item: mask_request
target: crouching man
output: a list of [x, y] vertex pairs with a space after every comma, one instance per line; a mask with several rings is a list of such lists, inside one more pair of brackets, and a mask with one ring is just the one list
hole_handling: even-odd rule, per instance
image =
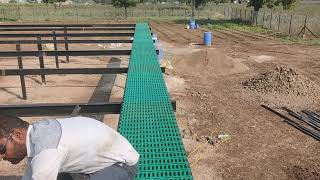
[[13, 164], [17, 164], [27, 156], [28, 166], [21, 180], [53, 180], [60, 179], [61, 174], [83, 174], [88, 180], [125, 180], [134, 179], [137, 173], [137, 164], [139, 155], [130, 143], [121, 135], [103, 123], [93, 119], [84, 117], [77, 117], [39, 121], [29, 125], [28, 123], [16, 117], [0, 115], [0, 152], [3, 159], [9, 161]]

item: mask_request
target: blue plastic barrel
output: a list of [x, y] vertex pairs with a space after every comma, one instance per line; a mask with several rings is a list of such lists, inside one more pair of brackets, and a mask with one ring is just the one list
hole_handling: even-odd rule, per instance
[[213, 45], [212, 44], [212, 33], [210, 32], [204, 32], [204, 38], [203, 39], [204, 45], [209, 46]]
[[190, 29], [196, 29], [196, 25], [195, 20], [190, 20], [189, 23]]

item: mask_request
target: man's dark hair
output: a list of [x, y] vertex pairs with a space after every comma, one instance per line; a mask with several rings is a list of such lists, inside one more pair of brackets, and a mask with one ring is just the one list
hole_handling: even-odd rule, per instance
[[0, 138], [2, 138], [8, 136], [13, 128], [22, 128], [27, 129], [29, 124], [21, 119], [17, 117], [6, 115], [1, 115], [0, 113]]

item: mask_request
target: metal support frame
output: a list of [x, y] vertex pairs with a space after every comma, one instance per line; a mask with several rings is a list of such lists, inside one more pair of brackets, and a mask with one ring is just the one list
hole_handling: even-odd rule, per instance
[[[25, 80], [24, 76], [27, 75], [39, 75], [43, 76], [48, 75], [71, 74], [115, 74], [126, 73], [128, 72], [128, 68], [123, 67], [117, 68], [73, 68], [53, 69], [44, 68], [40, 69], [23, 69], [22, 58], [20, 55], [18, 58], [19, 69], [2, 69], [1, 71], [1, 75], [4, 76], [20, 76], [21, 87], [22, 91], [22, 97], [25, 101], [27, 98]], [[161, 67], [161, 70], [164, 74], [165, 70], [165, 67]], [[20, 46], [21, 45], [17, 44], [17, 50], [20, 50]]]
[[0, 27], [1, 28], [18, 27], [135, 27], [135, 24], [1, 24]]
[[[58, 104], [33, 104], [11, 105], [0, 105], [0, 114], [4, 114], [18, 116], [22, 117], [41, 116], [60, 116], [71, 115], [75, 108], [80, 108], [78, 114], [119, 114], [121, 109], [122, 102], [105, 102], [103, 103], [80, 103]], [[176, 101], [171, 101], [174, 110], [176, 110]]]
[[[51, 75], [70, 74], [116, 74], [127, 73], [129, 68], [125, 67], [107, 68], [68, 68], [52, 69], [48, 68], [36, 69], [23, 69], [19, 65], [19, 69], [2, 69], [1, 72], [0, 76], [7, 76], [36, 75]], [[165, 67], [161, 67], [161, 71], [165, 73]], [[21, 61], [21, 65], [22, 67], [22, 63]]]
[[[41, 69], [45, 68], [44, 65], [44, 61], [43, 54], [39, 54], [41, 55], [37, 57], [39, 57], [39, 61], [40, 67]], [[39, 35], [37, 38], [38, 42], [37, 45], [38, 51], [42, 51], [42, 47], [41, 38]], [[42, 83], [46, 84], [46, 82], [45, 75], [41, 75], [41, 77]]]
[[[24, 76], [25, 75], [21, 74], [21, 70], [23, 69], [23, 64], [22, 57], [20, 56], [17, 57], [18, 61], [18, 64], [19, 68], [18, 73], [20, 77], [21, 86], [22, 92], [22, 97], [25, 101], [27, 98], [26, 91], [25, 80]], [[20, 44], [16, 44], [16, 50], [19, 52], [21, 49]]]
[[[71, 44], [89, 43], [131, 43], [134, 41], [132, 40], [70, 40], [69, 38], [68, 42], [69, 44], [73, 43]], [[0, 44], [18, 44], [16, 43], [23, 44], [36, 44], [37, 42], [37, 40], [2, 40], [1, 39]], [[57, 42], [55, 43], [60, 44], [65, 43], [65, 40], [55, 40], [57, 41], [52, 40], [48, 40], [42, 39], [42, 43], [52, 43]], [[53, 38], [56, 38], [55, 34], [54, 36], [53, 34]]]
[[[57, 45], [57, 41], [56, 37], [57, 36], [53, 36], [54, 50], [55, 51], [59, 50], [58, 49]], [[55, 57], [56, 68], [59, 68], [59, 60], [57, 54]], [[55, 35], [56, 32], [54, 30], [53, 33]]]
[[[32, 33], [28, 34], [0, 34], [0, 37], [9, 38], [27, 37], [39, 37], [37, 36], [44, 37], [54, 37], [52, 36], [61, 37], [65, 37], [66, 35], [69, 37], [133, 37], [134, 35], [134, 33], [57, 33], [54, 35], [51, 33]], [[65, 27], [65, 29], [64, 32], [66, 29]]]
[[[65, 46], [65, 50], [68, 51], [69, 50], [68, 41], [67, 29], [68, 28], [64, 27], [64, 36]], [[69, 55], [66, 55], [66, 60], [68, 64], [70, 62], [69, 57]], [[58, 37], [56, 35], [58, 34], [54, 34], [55, 37]]]
[[[67, 30], [70, 31], [134, 31], [135, 29], [135, 27], [67, 27]], [[32, 28], [28, 27], [10, 28], [2, 28], [0, 25], [0, 31], [7, 31], [9, 32], [14, 31], [18, 32], [25, 31], [60, 31], [64, 31], [64, 28], [62, 27], [38, 27]]]
[[43, 56], [67, 56], [65, 55], [74, 56], [99, 56], [97, 55], [104, 56], [126, 56], [130, 55], [131, 51], [132, 50], [92, 50], [90, 51], [27, 51], [13, 52], [15, 51], [0, 52], [0, 57], [8, 57], [27, 56], [32, 56], [36, 57]]

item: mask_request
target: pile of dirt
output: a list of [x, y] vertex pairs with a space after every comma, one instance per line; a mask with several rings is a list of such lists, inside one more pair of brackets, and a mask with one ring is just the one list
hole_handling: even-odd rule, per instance
[[320, 93], [320, 87], [316, 84], [304, 76], [300, 74], [294, 69], [282, 66], [277, 66], [274, 70], [264, 73], [260, 74], [256, 77], [242, 82], [244, 88], [249, 90], [263, 93], [267, 94], [272, 93], [284, 94], [289, 95], [312, 96], [318, 96]]
[[174, 70], [183, 74], [187, 73], [195, 75], [204, 75], [208, 76], [217, 75], [226, 75], [240, 73], [247, 71], [249, 68], [236, 59], [221, 53], [214, 49], [201, 49], [199, 51], [181, 55], [173, 55], [172, 63]]

